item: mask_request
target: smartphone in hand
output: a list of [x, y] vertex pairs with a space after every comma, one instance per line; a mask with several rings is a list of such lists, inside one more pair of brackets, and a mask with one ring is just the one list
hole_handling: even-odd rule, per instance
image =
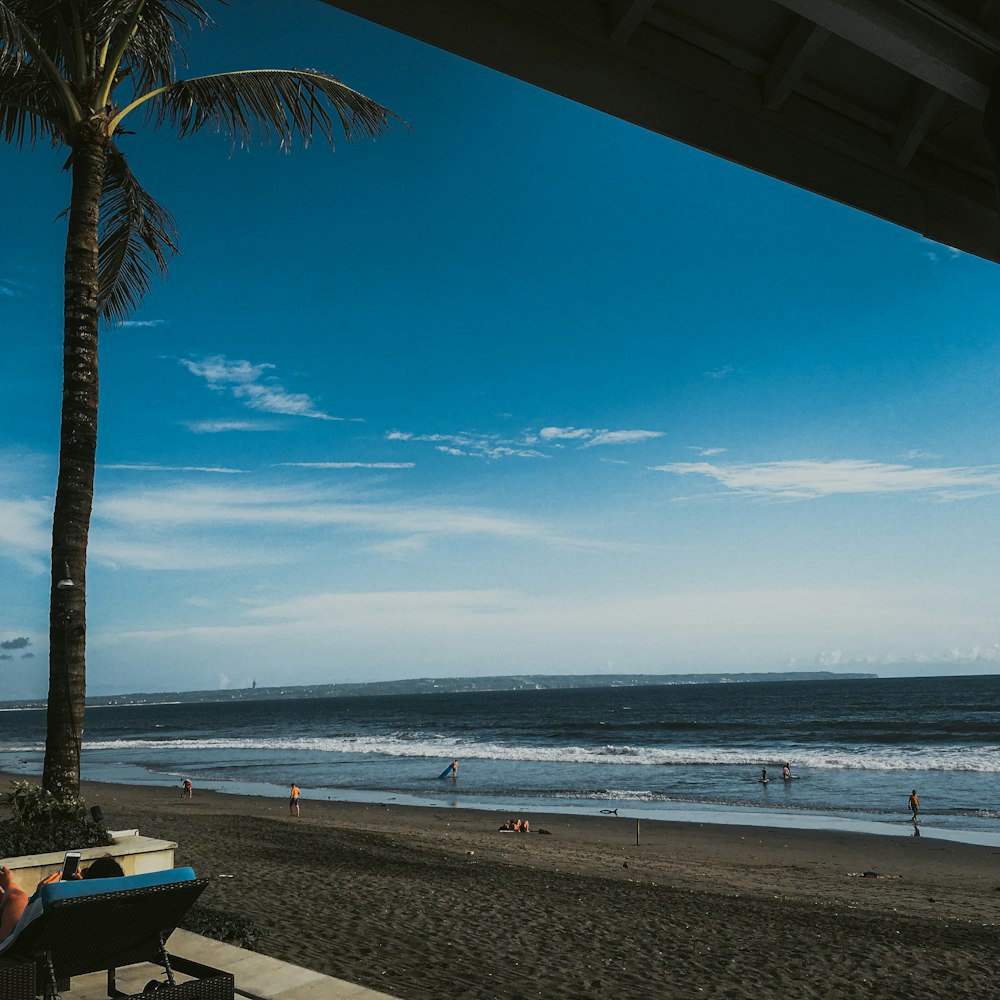
[[81, 856], [79, 852], [67, 852], [64, 858], [64, 862], [61, 873], [61, 879], [64, 880], [74, 877], [78, 870]]

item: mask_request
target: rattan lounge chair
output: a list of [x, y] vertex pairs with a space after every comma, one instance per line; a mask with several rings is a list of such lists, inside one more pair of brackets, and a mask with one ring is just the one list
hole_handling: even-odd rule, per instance
[[[129, 996], [116, 988], [116, 969], [145, 961], [160, 966], [167, 978], [148, 995], [156, 1000], [234, 1000], [234, 976], [166, 953], [166, 940], [207, 885], [207, 879], [197, 879], [190, 867], [129, 877], [58, 882], [40, 887], [14, 931], [0, 943], [0, 957], [13, 983], [18, 961], [34, 963], [34, 984], [29, 998], [19, 993], [0, 992], [0, 1000], [34, 1000], [35, 991], [49, 1000], [59, 997], [59, 989], [68, 989], [70, 977], [107, 970], [109, 998]], [[175, 979], [174, 970], [198, 977], [181, 983]], [[0, 970], [0, 990], [5, 978]]]

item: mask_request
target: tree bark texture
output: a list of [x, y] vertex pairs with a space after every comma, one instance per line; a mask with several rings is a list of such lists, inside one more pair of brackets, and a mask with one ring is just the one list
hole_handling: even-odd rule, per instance
[[65, 259], [63, 386], [58, 479], [53, 516], [47, 730], [42, 786], [60, 798], [78, 795], [86, 690], [86, 559], [93, 498], [97, 439], [98, 395], [98, 228], [100, 201], [109, 144], [96, 128], [73, 144], [71, 201]]

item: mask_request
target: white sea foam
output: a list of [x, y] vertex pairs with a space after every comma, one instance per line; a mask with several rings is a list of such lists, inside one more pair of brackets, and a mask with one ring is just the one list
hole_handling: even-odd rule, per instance
[[[715, 766], [776, 767], [788, 760], [793, 770], [924, 771], [974, 772], [1000, 774], [1000, 748], [897, 748], [877, 750], [838, 749], [783, 752], [780, 746], [756, 749], [712, 747], [694, 748], [661, 748], [509, 745], [402, 731], [388, 736], [351, 736], [276, 738], [125, 739], [88, 741], [84, 747], [87, 754], [123, 753], [142, 751], [198, 753], [286, 752], [325, 755], [378, 755], [403, 758], [456, 758], [502, 761], [633, 766], [690, 767]], [[0, 751], [11, 753], [38, 753], [44, 748], [39, 744], [0, 747]]]

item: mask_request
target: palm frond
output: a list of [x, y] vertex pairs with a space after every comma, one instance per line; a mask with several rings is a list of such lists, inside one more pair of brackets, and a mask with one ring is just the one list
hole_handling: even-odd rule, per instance
[[13, 57], [23, 62], [33, 59], [39, 49], [58, 66], [62, 61], [61, 47], [56, 29], [56, 15], [60, 6], [66, 0], [0, 0], [0, 36], [3, 40], [4, 51], [0, 59]]
[[258, 140], [266, 144], [276, 140], [287, 149], [297, 139], [306, 147], [317, 133], [334, 146], [335, 119], [348, 141], [358, 135], [371, 138], [388, 131], [391, 121], [402, 122], [393, 112], [328, 75], [314, 70], [277, 70], [270, 69], [232, 72], [179, 81], [171, 85], [155, 98], [151, 116], [158, 126], [168, 120], [182, 137], [209, 126], [228, 134], [234, 145], [248, 146]]
[[[105, 0], [92, 29], [101, 37], [109, 37], [112, 49], [122, 41], [128, 42], [122, 65], [129, 70], [137, 93], [145, 93], [170, 83], [175, 77], [177, 59], [183, 60], [182, 41], [193, 27], [205, 28], [213, 24], [208, 11], [198, 0], [146, 0], [137, 21], [132, 17], [137, 0]], [[123, 38], [124, 32], [129, 32], [131, 37]]]
[[35, 64], [16, 65], [0, 63], [0, 139], [19, 148], [34, 144], [39, 137], [55, 135], [61, 128], [60, 116], [61, 107], [55, 97], [49, 80], [39, 70]]
[[100, 226], [98, 272], [99, 285], [98, 307], [102, 318], [122, 321], [135, 310], [148, 290], [154, 272], [165, 274], [170, 258], [177, 253], [177, 229], [172, 215], [155, 201], [138, 183], [122, 153], [113, 144], [110, 149], [100, 207]]
[[25, 51], [24, 47], [26, 31], [26, 27], [10, 4], [0, 0], [0, 69], [10, 66], [17, 67], [25, 61]]

